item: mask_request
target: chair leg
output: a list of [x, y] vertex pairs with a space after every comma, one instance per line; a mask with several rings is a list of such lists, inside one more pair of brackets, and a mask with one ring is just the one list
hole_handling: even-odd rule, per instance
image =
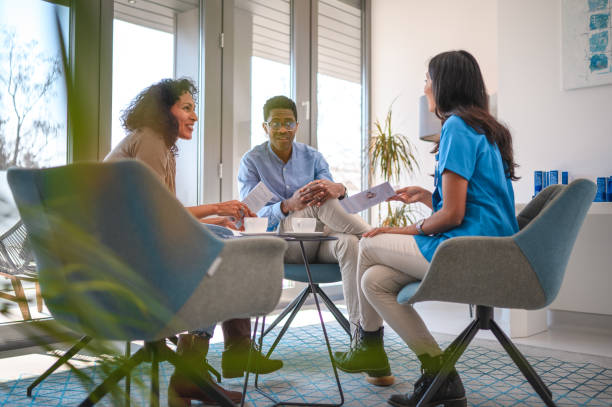
[[92, 406], [105, 396], [117, 382], [127, 375], [135, 367], [147, 359], [147, 354], [145, 348], [141, 348], [120, 366], [116, 369], [91, 393], [88, 396], [79, 406], [82, 407], [87, 407]]
[[319, 285], [316, 285], [316, 290], [322, 300], [326, 305], [329, 311], [330, 311], [337, 321], [349, 336], [351, 338], [351, 334], [350, 323], [344, 316], [341, 311], [337, 308], [333, 302], [325, 293], [320, 287]]
[[150, 407], [159, 407], [159, 356], [156, 347], [152, 345], [151, 354], [151, 380], [150, 403]]
[[471, 330], [475, 321], [474, 323], [474, 319], [453, 341], [452, 343], [448, 345], [446, 349], [444, 351], [445, 355], [445, 359], [451, 357], [453, 353], [457, 350], [457, 346], [463, 341], [465, 337]]
[[[130, 407], [131, 399], [131, 372], [128, 372], [125, 379], [125, 403], [126, 407]], [[131, 356], [131, 342], [127, 340], [125, 348], [125, 356], [126, 360], [130, 358]]]
[[203, 390], [221, 406], [224, 407], [235, 407], [235, 404], [224, 394], [220, 392], [209, 383], [200, 372], [196, 371], [189, 362], [185, 362], [175, 353], [169, 350], [165, 358], [176, 368], [181, 369], [187, 376], [190, 380]]
[[475, 318], [464, 332], [465, 334], [461, 340], [456, 345], [456, 349], [450, 353], [450, 356], [444, 362], [439, 372], [417, 405], [417, 407], [424, 407], [429, 405], [429, 402], [446, 379], [449, 373], [455, 365], [457, 361], [464, 352], [471, 341], [479, 330], [479, 320]]
[[41, 293], [40, 285], [38, 281], [36, 281], [35, 284], [36, 294], [37, 310], [39, 313], [43, 311], [43, 299]]
[[91, 341], [92, 338], [88, 336], [83, 336], [82, 338], [59, 358], [56, 361], [56, 362], [43, 373], [32, 383], [28, 386], [27, 391], [27, 396], [30, 397], [32, 396], [32, 392], [34, 388], [51, 374], [70, 359]]
[[[277, 345], [288, 329], [291, 323], [303, 305], [307, 298], [308, 294], [313, 291], [310, 290], [306, 291], [306, 290], [302, 293], [305, 295], [301, 295], [299, 301], [296, 305], [273, 343], [266, 355], [266, 358], [269, 358]], [[278, 321], [279, 319], [278, 317], [274, 322]], [[265, 336], [265, 333], [261, 336]]]
[[[249, 377], [249, 373], [251, 369], [253, 349], [252, 346], [249, 351], [247, 362], [247, 368], [245, 374], [245, 379], [243, 385], [242, 397], [241, 400], [240, 407], [244, 407], [244, 404], [246, 399], [246, 395]], [[250, 343], [255, 344], [259, 319], [259, 317], [256, 317], [253, 329], [252, 342]]]
[[311, 292], [311, 287], [307, 286], [289, 305], [287, 305], [279, 315], [270, 325], [264, 332], [264, 336], [266, 335], [282, 321], [288, 314], [294, 310], [294, 308], [301, 302], [302, 304]]
[[16, 278], [11, 278], [11, 282], [15, 293], [16, 299], [24, 320], [30, 320], [31, 316], [27, 300], [22, 284], [20, 280]]
[[518, 349], [495, 322], [496, 321], [490, 320], [490, 329], [504, 348], [530, 384], [548, 407], [557, 407], [553, 400], [551, 391], [547, 387], [537, 373]]

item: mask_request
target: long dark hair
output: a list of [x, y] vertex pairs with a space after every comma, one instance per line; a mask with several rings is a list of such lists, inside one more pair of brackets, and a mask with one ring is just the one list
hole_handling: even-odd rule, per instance
[[[456, 115], [462, 118], [466, 124], [478, 132], [485, 134], [489, 142], [497, 145], [500, 151], [502, 159], [506, 166], [506, 176], [514, 181], [520, 179], [515, 174], [515, 168], [519, 166], [514, 161], [511, 134], [507, 127], [497, 121], [489, 112], [489, 103], [482, 74], [475, 58], [468, 51], [460, 50], [440, 53], [432, 58], [429, 63], [428, 72], [431, 80], [434, 99], [436, 104], [435, 113], [444, 123], [451, 115]], [[439, 144], [433, 150], [438, 151]]]
[[191, 79], [185, 78], [178, 79], [164, 79], [146, 88], [137, 95], [130, 103], [130, 104], [122, 113], [121, 119], [123, 127], [128, 131], [134, 131], [143, 127], [147, 127], [163, 135], [166, 145], [175, 155], [178, 151], [176, 144], [178, 137], [178, 123], [170, 109], [186, 91], [195, 99], [197, 94], [197, 88]]

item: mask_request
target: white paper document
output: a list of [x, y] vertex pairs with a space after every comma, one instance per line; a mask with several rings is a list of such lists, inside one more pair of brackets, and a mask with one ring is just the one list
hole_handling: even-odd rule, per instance
[[340, 203], [348, 213], [352, 213], [352, 214], [360, 212], [379, 203], [386, 201], [390, 197], [395, 195], [395, 191], [388, 182], [386, 182], [341, 200]]
[[259, 182], [249, 193], [242, 201], [242, 202], [248, 206], [251, 211], [256, 213], [266, 205], [274, 196], [274, 195], [263, 182]]

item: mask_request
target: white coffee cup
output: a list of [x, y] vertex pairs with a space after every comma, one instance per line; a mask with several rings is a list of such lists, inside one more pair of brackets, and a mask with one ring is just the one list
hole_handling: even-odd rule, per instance
[[245, 232], [250, 233], [261, 233], [266, 232], [268, 225], [268, 217], [244, 217], [244, 224]]
[[316, 228], [316, 218], [299, 218], [295, 217], [297, 218], [292, 218], [292, 223], [293, 231], [299, 233], [308, 233], [315, 232]]

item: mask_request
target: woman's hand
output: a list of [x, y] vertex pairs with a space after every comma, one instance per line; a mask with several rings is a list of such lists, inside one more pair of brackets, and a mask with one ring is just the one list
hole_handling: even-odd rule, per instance
[[408, 227], [380, 227], [374, 228], [367, 232], [362, 235], [364, 237], [371, 237], [375, 236], [379, 234], [402, 234], [413, 235], [417, 233], [413, 225]]
[[237, 228], [235, 222], [233, 222], [230, 218], [226, 217], [209, 217], [200, 219], [200, 223], [212, 224], [229, 228], [235, 230], [244, 230], [244, 229], [243, 225], [241, 228]]
[[257, 215], [250, 210], [247, 205], [242, 202], [235, 200], [217, 203], [216, 206], [216, 214], [223, 216], [231, 216], [237, 219], [241, 219], [244, 217], [256, 217]]
[[432, 193], [425, 189], [421, 187], [417, 186], [410, 186], [402, 188], [395, 190], [396, 194], [388, 199], [388, 201], [394, 200], [402, 202], [408, 204], [413, 203], [420, 202], [426, 205], [431, 208], [432, 206]]

